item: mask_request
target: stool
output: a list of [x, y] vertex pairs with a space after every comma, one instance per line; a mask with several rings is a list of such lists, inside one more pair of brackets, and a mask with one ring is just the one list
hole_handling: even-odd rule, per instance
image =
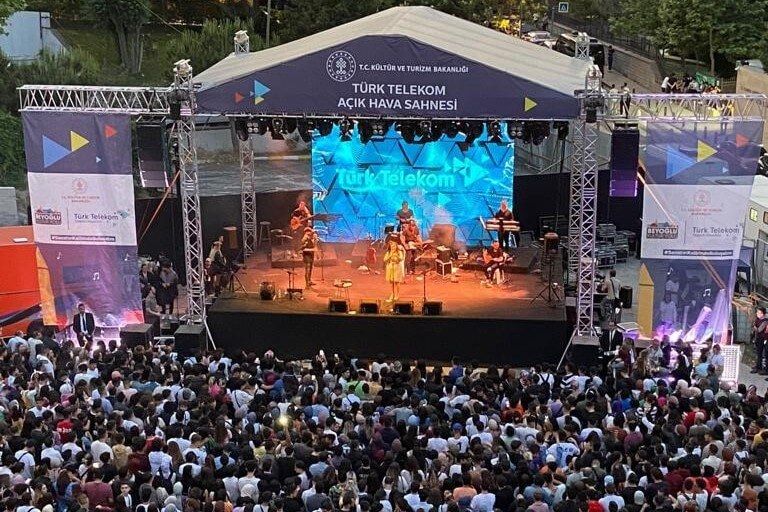
[[501, 268], [497, 268], [494, 272], [494, 274], [492, 277], [494, 284], [500, 285], [506, 282], [506, 278], [504, 270], [500, 267]]
[[350, 299], [350, 293], [349, 291], [352, 286], [352, 281], [344, 279], [345, 280], [335, 280], [333, 284], [334, 288], [334, 298], [345, 298], [348, 302]]
[[257, 239], [257, 246], [261, 246], [265, 241], [271, 243], [270, 233], [271, 229], [271, 221], [260, 221], [259, 224], [259, 229]]

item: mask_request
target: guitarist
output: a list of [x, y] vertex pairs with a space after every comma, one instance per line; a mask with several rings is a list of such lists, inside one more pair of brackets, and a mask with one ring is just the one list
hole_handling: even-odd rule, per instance
[[311, 213], [305, 201], [300, 199], [297, 206], [291, 214], [290, 221], [291, 237], [292, 235], [294, 249], [297, 249], [300, 245], [300, 241], [304, 234], [304, 228], [309, 227], [310, 223]]
[[498, 269], [504, 264], [507, 258], [507, 254], [502, 249], [498, 240], [494, 240], [492, 243], [490, 248], [483, 250], [483, 260], [486, 266], [485, 272], [488, 281], [492, 281], [495, 271]]

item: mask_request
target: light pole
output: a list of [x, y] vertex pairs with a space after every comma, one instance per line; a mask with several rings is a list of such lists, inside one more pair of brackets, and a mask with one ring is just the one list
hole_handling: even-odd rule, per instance
[[265, 43], [267, 48], [271, 47], [270, 46], [270, 36], [271, 14], [271, 8], [272, 0], [267, 0], [267, 7], [266, 14], [267, 18], [266, 23], [266, 28]]

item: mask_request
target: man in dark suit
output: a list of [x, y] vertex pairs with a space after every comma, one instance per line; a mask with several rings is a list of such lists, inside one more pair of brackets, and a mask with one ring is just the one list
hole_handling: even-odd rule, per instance
[[86, 312], [85, 304], [81, 303], [78, 306], [78, 313], [73, 317], [72, 324], [73, 329], [76, 334], [77, 338], [80, 343], [84, 343], [84, 341], [93, 341], [93, 335], [95, 328], [95, 323], [93, 314], [89, 312]]

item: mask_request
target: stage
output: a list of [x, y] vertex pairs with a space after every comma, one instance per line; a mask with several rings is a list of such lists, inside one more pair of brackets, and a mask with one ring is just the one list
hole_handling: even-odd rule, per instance
[[[446, 361], [455, 355], [485, 363], [529, 365], [544, 361], [558, 361], [569, 335], [563, 302], [549, 304], [541, 298], [533, 300], [546, 285], [538, 273], [532, 273], [538, 251], [532, 248], [518, 250], [516, 261], [505, 273], [505, 283], [489, 286], [482, 283], [484, 276], [481, 270], [458, 270], [451, 275], [441, 276], [432, 267], [420, 266], [417, 275], [407, 275], [399, 300], [414, 303], [414, 315], [400, 315], [392, 312], [392, 303], [386, 301], [390, 290], [379, 268], [359, 271], [355, 244], [333, 244], [326, 251], [326, 265], [316, 265], [313, 276], [314, 286], [293, 300], [283, 296], [288, 284], [288, 269], [295, 267], [296, 288], [304, 288], [303, 264], [279, 258], [280, 251], [274, 248], [272, 264], [265, 252], [247, 259], [245, 269], [238, 272], [234, 292], [224, 291], [209, 310], [208, 323], [217, 346], [226, 350], [252, 350], [261, 352], [269, 348], [275, 349], [284, 357], [310, 357], [322, 348], [329, 352], [344, 352], [363, 357], [382, 353], [389, 357], [404, 357]], [[350, 280], [349, 299], [350, 313], [329, 313], [329, 300], [340, 294], [334, 283], [344, 279]], [[442, 313], [438, 316], [422, 316], [421, 311], [426, 285], [426, 300], [442, 302]], [[276, 300], [261, 300], [259, 291], [263, 281], [274, 283], [278, 292]], [[358, 312], [361, 300], [380, 302], [380, 314], [362, 314]], [[341, 290], [341, 297], [346, 299], [346, 291]], [[535, 351], [530, 342], [535, 339]]]

